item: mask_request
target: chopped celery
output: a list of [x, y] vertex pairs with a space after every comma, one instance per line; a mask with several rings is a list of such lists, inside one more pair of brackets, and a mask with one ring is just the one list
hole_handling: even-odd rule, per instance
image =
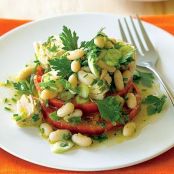
[[80, 96], [76, 96], [75, 100], [77, 104], [83, 104], [89, 102], [89, 99], [88, 98], [84, 98]]
[[79, 87], [79, 95], [84, 98], [88, 98], [89, 94], [89, 90], [88, 86], [84, 84], [80, 84]]

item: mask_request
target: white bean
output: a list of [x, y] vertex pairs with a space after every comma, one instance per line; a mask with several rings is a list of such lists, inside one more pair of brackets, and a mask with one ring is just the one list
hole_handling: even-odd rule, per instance
[[136, 107], [137, 103], [137, 101], [135, 95], [132, 93], [128, 93], [127, 95], [127, 99], [126, 103], [127, 101], [127, 106], [132, 109]]
[[72, 113], [73, 113], [74, 109], [74, 105], [73, 104], [69, 102], [70, 103], [67, 103], [60, 108], [58, 109], [57, 114], [59, 117], [64, 117]]
[[99, 62], [98, 60], [98, 65], [103, 69], [107, 70], [109, 72], [115, 72], [116, 68], [112, 66], [107, 65], [106, 63], [101, 60]]
[[88, 66], [84, 66], [80, 69], [86, 72], [91, 72], [89, 67]]
[[22, 70], [20, 71], [17, 77], [18, 80], [24, 80], [28, 77], [33, 73], [34, 67], [32, 66], [28, 66], [26, 67]]
[[73, 87], [75, 88], [77, 86], [78, 80], [76, 74], [72, 74], [69, 78], [68, 80], [72, 86]]
[[133, 122], [128, 122], [125, 126], [124, 124], [123, 131], [123, 135], [129, 137], [127, 136], [131, 136], [135, 133], [136, 129], [136, 124]]
[[83, 114], [81, 110], [79, 109], [75, 109], [74, 112], [69, 115], [68, 115], [62, 118], [67, 122], [69, 122], [70, 119], [76, 117], [81, 117]]
[[55, 98], [57, 96], [57, 92], [46, 89], [45, 88], [42, 92], [41, 90], [40, 97], [43, 101], [44, 100]]
[[135, 71], [136, 67], [136, 63], [137, 62], [133, 61], [128, 65], [130, 71], [133, 73]]
[[88, 73], [84, 71], [80, 70], [78, 73], [78, 78], [80, 82], [86, 84], [87, 85], [91, 85], [95, 78], [95, 77], [92, 73]]
[[71, 70], [74, 72], [78, 72], [80, 70], [81, 66], [79, 61], [74, 60], [73, 62], [72, 60], [71, 66]]
[[111, 41], [107, 41], [105, 44], [105, 48], [113, 48], [114, 46], [112, 42]]
[[98, 36], [94, 39], [94, 43], [97, 47], [102, 48], [105, 46], [105, 42], [106, 38], [102, 36]]
[[44, 137], [48, 137], [51, 132], [53, 131], [52, 127], [48, 124], [46, 123], [42, 123], [40, 126], [40, 128], [41, 132]]
[[128, 82], [132, 77], [132, 75], [131, 71], [127, 70], [125, 71], [124, 71], [122, 75], [124, 80], [125, 78], [126, 80], [124, 81]]
[[122, 75], [120, 71], [118, 70], [116, 70], [114, 74], [114, 81], [116, 88], [117, 91], [121, 91], [124, 87], [124, 84]]
[[65, 138], [70, 138], [71, 136], [71, 132], [69, 130], [61, 129], [63, 130], [58, 130], [54, 131], [49, 134], [49, 141], [52, 143], [54, 143], [58, 141], [65, 140], [67, 139]]
[[106, 80], [106, 82], [110, 85], [112, 81], [112, 80], [111, 76], [107, 73], [105, 77], [104, 76], [104, 80]]
[[115, 38], [109, 38], [109, 39], [113, 44], [117, 44], [115, 43], [117, 42]]
[[69, 52], [69, 56], [68, 54], [67, 57], [69, 60], [73, 60], [78, 59], [83, 57], [85, 53], [83, 49], [77, 49], [73, 51], [71, 51]]
[[90, 137], [83, 135], [79, 133], [78, 134], [74, 134], [72, 137], [72, 141], [76, 144], [80, 146], [85, 147], [90, 146], [92, 143], [92, 139]]
[[74, 112], [69, 115], [71, 117], [80, 117], [84, 114], [83, 113], [80, 109], [75, 109]]

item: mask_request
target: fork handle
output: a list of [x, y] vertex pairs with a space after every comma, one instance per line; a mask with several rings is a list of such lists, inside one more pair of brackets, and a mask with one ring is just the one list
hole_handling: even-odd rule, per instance
[[164, 88], [173, 106], [174, 106], [174, 98], [171, 92], [167, 86], [167, 85], [163, 79], [161, 77], [159, 73], [155, 68], [150, 66], [146, 66], [146, 68], [147, 68], [153, 72], [156, 76]]

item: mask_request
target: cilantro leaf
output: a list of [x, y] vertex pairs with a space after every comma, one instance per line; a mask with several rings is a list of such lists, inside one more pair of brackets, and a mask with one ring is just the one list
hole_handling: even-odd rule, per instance
[[57, 58], [49, 60], [49, 61], [51, 68], [58, 72], [58, 75], [62, 77], [62, 78], [66, 78], [70, 76], [72, 72], [71, 69], [71, 61], [66, 58], [67, 57], [60, 57], [62, 58]]
[[154, 81], [154, 75], [151, 73], [144, 72], [138, 71], [137, 70], [133, 77], [134, 82], [136, 83], [140, 83], [145, 86], [147, 87], [151, 87]]
[[112, 122], [113, 123], [119, 120], [121, 116], [121, 111], [122, 113], [120, 103], [117, 101], [115, 97], [110, 96], [108, 97], [103, 100], [98, 100], [97, 103], [99, 110], [100, 113], [102, 118], [106, 120], [108, 120]]
[[50, 112], [49, 117], [52, 119], [50, 120], [56, 121], [60, 120], [60, 116], [59, 118], [56, 111], [51, 113]]
[[105, 134], [100, 134], [102, 135], [94, 136], [93, 135], [92, 139], [99, 142], [102, 142], [108, 139], [107, 135]]
[[29, 85], [28, 81], [24, 80], [25, 81], [21, 81], [16, 83], [14, 81], [13, 85], [15, 89], [23, 94], [32, 94], [32, 90], [30, 84]]
[[68, 119], [68, 123], [69, 122], [73, 124], [79, 124], [81, 121], [81, 117], [72, 117]]
[[150, 95], [148, 96], [144, 99], [143, 103], [148, 105], [147, 107], [147, 111], [148, 115], [152, 115], [156, 113], [160, 113], [162, 110], [162, 109], [167, 97], [164, 95], [162, 97], [152, 96], [154, 95]]
[[35, 122], [36, 122], [40, 119], [39, 114], [34, 114], [32, 117], [32, 121]]
[[73, 32], [68, 28], [65, 26], [63, 26], [63, 32], [59, 35], [61, 40], [62, 40], [62, 42], [64, 46], [63, 50], [64, 49], [68, 51], [71, 50], [74, 50], [78, 48], [78, 38], [79, 38], [74, 30], [74, 32]]
[[39, 86], [43, 89], [48, 89], [54, 91], [58, 90], [57, 89], [56, 84], [54, 80], [49, 80], [51, 81], [43, 82], [39, 83]]

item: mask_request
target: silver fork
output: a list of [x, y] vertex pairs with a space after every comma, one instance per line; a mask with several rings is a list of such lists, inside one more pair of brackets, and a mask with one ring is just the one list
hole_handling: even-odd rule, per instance
[[[145, 42], [148, 48], [148, 51], [145, 47], [142, 41], [139, 33], [137, 29], [134, 21], [132, 17], [130, 15], [130, 21], [136, 38], [133, 37], [133, 33], [129, 25], [128, 24], [127, 18], [124, 18], [125, 26], [127, 27], [124, 27], [119, 19], [118, 18], [118, 22], [121, 34], [123, 41], [128, 42], [128, 38], [125, 33], [127, 33], [124, 31], [127, 31], [132, 44], [137, 48], [137, 57], [138, 55], [137, 65], [141, 67], [146, 68], [153, 72], [156, 76], [164, 88], [173, 106], [174, 106], [174, 99], [172, 95], [172, 94], [163, 80], [160, 75], [156, 67], [157, 60], [159, 59], [159, 56], [152, 43], [149, 38], [141, 21], [139, 17], [137, 16], [136, 15], [138, 23], [138, 24]], [[140, 47], [140, 49], [139, 50], [136, 42], [135, 39], [137, 39]]]

